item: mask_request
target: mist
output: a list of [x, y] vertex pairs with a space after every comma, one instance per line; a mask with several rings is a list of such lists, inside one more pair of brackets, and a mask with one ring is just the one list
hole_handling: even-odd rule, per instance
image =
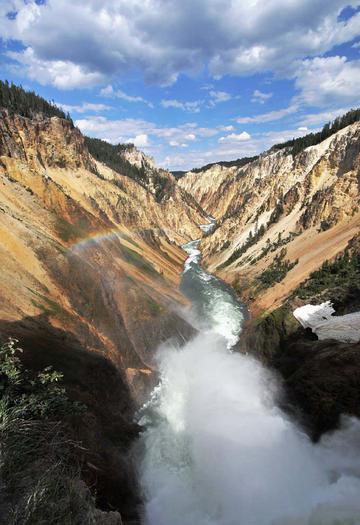
[[152, 422], [144, 437], [145, 456], [141, 468], [142, 483], [147, 496], [146, 523], [152, 525], [336, 525], [340, 524], [353, 525], [360, 523], [360, 459], [356, 445], [360, 439], [360, 426], [358, 420], [348, 420], [344, 429], [324, 438], [318, 445], [313, 445], [305, 434], [276, 406], [277, 388], [273, 377], [260, 364], [250, 357], [228, 352], [225, 341], [213, 334], [202, 334], [180, 350], [162, 348], [159, 356], [162, 381], [151, 402]]
[[277, 406], [282, 393], [275, 377], [253, 357], [231, 351], [240, 334], [246, 312], [231, 290], [217, 278], [206, 273], [200, 266], [201, 255], [195, 241], [185, 246], [189, 256], [182, 279], [182, 290], [192, 302], [193, 323], [200, 331], [198, 336], [181, 348], [165, 345], [158, 351], [158, 364], [161, 380], [141, 412], [141, 422], [146, 428], [142, 438], [143, 455], [140, 467], [140, 476], [146, 502], [144, 521], [146, 525], [360, 525], [360, 457], [358, 450], [360, 439], [360, 422], [356, 419], [344, 418], [342, 430], [324, 436], [320, 443], [313, 444], [303, 430]]

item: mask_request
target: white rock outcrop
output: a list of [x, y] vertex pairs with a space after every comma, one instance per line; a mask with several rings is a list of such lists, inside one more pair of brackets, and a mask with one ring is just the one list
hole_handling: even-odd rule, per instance
[[318, 305], [305, 305], [294, 310], [293, 315], [300, 323], [305, 328], [309, 328], [318, 336], [319, 340], [330, 339], [334, 339], [341, 342], [355, 343], [360, 341], [360, 311], [342, 316], [332, 316], [335, 311], [330, 301]]

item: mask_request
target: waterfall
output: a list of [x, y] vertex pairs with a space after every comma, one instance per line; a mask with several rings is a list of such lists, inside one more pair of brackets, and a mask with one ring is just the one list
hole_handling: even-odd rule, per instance
[[142, 420], [147, 426], [143, 439], [144, 453], [140, 467], [141, 479], [146, 499], [145, 524], [152, 525], [360, 525], [360, 459], [357, 446], [360, 441], [360, 422], [355, 419], [346, 419], [341, 430], [325, 436], [316, 446], [277, 406], [279, 392], [274, 376], [252, 357], [229, 351], [239, 335], [245, 311], [228, 287], [201, 268], [199, 247], [193, 242], [187, 246], [189, 257], [185, 267], [182, 289], [193, 301], [194, 323], [201, 332], [181, 349], [166, 345], [159, 349], [158, 359], [161, 381], [142, 411]]

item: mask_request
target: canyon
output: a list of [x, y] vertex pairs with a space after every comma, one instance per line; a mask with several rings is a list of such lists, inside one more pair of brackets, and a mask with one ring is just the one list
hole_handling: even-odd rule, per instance
[[[243, 297], [250, 302], [252, 311], [256, 314], [273, 309], [281, 305], [296, 287], [302, 282], [326, 260], [330, 260], [343, 251], [346, 247], [359, 233], [360, 219], [359, 173], [360, 165], [360, 123], [356, 123], [346, 127], [317, 145], [310, 146], [295, 156], [286, 149], [265, 152], [257, 159], [240, 168], [217, 165], [196, 173], [189, 172], [179, 181], [179, 185], [193, 195], [204, 209], [218, 220], [218, 227], [214, 233], [202, 241], [202, 248], [206, 267], [240, 289]], [[256, 295], [254, 284], [258, 276], [275, 262], [279, 256], [294, 265], [280, 282]]]
[[50, 365], [63, 374], [70, 396], [88, 406], [90, 422], [82, 427], [81, 440], [91, 452], [85, 467], [86, 475], [95, 485], [99, 500], [105, 509], [120, 508], [123, 519], [133, 519], [137, 506], [138, 491], [127, 455], [140, 427], [133, 423], [134, 411], [143, 402], [156, 381], [153, 357], [158, 345], [171, 337], [180, 341], [193, 335], [194, 329], [178, 314], [188, 303], [177, 289], [185, 256], [179, 245], [202, 234], [197, 225], [205, 221], [205, 214], [165, 171], [160, 174], [167, 191], [163, 198], [155, 197], [153, 176], [160, 173], [152, 167], [152, 162], [132, 147], [126, 151], [126, 162], [141, 164], [147, 176], [141, 184], [116, 172], [92, 158], [81, 134], [67, 119], [38, 117], [31, 118], [10, 114], [5, 108], [0, 114], [0, 221], [1, 301], [0, 328], [2, 343], [9, 337], [16, 338], [23, 349], [23, 360], [27, 366], [40, 370]]
[[[314, 280], [314, 272], [342, 257], [357, 258], [360, 252], [360, 123], [356, 122], [294, 156], [288, 149], [270, 150], [240, 167], [215, 165], [207, 169], [185, 174], [179, 181], [130, 144], [117, 153], [125, 163], [138, 169], [142, 178], [132, 178], [92, 155], [86, 139], [70, 120], [38, 114], [29, 118], [0, 108], [0, 263], [2, 268], [0, 294], [0, 332], [2, 341], [15, 336], [24, 351], [22, 359], [31, 368], [40, 369], [50, 365], [64, 374], [64, 382], [70, 396], [88, 406], [87, 423], [79, 434], [90, 453], [82, 478], [90, 480], [97, 493], [97, 506], [103, 511], [97, 523], [133, 523], [140, 518], [141, 494], [132, 458], [134, 444], [143, 429], [133, 418], [159, 380], [158, 348], [165, 344], [175, 351], [186, 343], [186, 370], [190, 375], [192, 352], [199, 343], [187, 343], [204, 330], [189, 316], [189, 307], [196, 299], [179, 284], [185, 261], [192, 263], [182, 247], [200, 238], [204, 282], [209, 283], [213, 272], [222, 298], [228, 282], [251, 311], [248, 317], [237, 304], [234, 293], [216, 317], [220, 303], [201, 305], [221, 331], [234, 312], [241, 313], [242, 337], [238, 340], [239, 325], [235, 326], [230, 346], [234, 353], [250, 353], [280, 374], [284, 383], [283, 411], [292, 413], [315, 440], [338, 425], [342, 413], [359, 416], [359, 386], [356, 371], [360, 366], [359, 343], [319, 341], [296, 321], [291, 312], [309, 302], [338, 299], [339, 313], [346, 316], [360, 309], [358, 288], [345, 282], [336, 289], [299, 293], [299, 287]], [[164, 367], [176, 383], [169, 366], [177, 366], [176, 358]], [[214, 217], [213, 227], [203, 227]]]

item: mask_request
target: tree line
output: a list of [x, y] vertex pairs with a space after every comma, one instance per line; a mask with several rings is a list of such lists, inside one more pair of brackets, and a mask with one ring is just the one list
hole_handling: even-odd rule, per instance
[[192, 172], [197, 173], [208, 170], [209, 169], [216, 165], [219, 165], [225, 167], [239, 167], [239, 168], [245, 165], [258, 159], [259, 155], [256, 156], [239, 158], [235, 160], [231, 161], [221, 161], [213, 163], [210, 163], [206, 165], [199, 168], [195, 168], [191, 170]]
[[123, 152], [134, 147], [133, 144], [120, 144], [114, 145], [100, 139], [92, 138], [85, 136], [85, 142], [90, 154], [98, 161], [105, 164], [115, 171], [139, 182], [144, 182], [147, 178], [144, 167], [140, 168], [132, 164], [122, 157]]
[[311, 133], [299, 138], [294, 138], [288, 141], [274, 145], [270, 150], [279, 150], [289, 148], [292, 155], [295, 156], [306, 148], [310, 146], [316, 145], [342, 129], [360, 120], [360, 109], [353, 109], [342, 116], [337, 117], [334, 121], [326, 123], [320, 132], [315, 133]]
[[6, 81], [0, 81], [0, 107], [6, 108], [11, 115], [17, 114], [28, 118], [32, 118], [39, 114], [47, 117], [51, 117], [55, 116], [64, 119], [68, 120], [73, 124], [72, 120], [69, 113], [66, 113], [57, 106], [56, 106], [54, 102], [50, 102], [39, 96], [32, 91], [26, 91], [22, 86], [18, 86], [5, 80]]

